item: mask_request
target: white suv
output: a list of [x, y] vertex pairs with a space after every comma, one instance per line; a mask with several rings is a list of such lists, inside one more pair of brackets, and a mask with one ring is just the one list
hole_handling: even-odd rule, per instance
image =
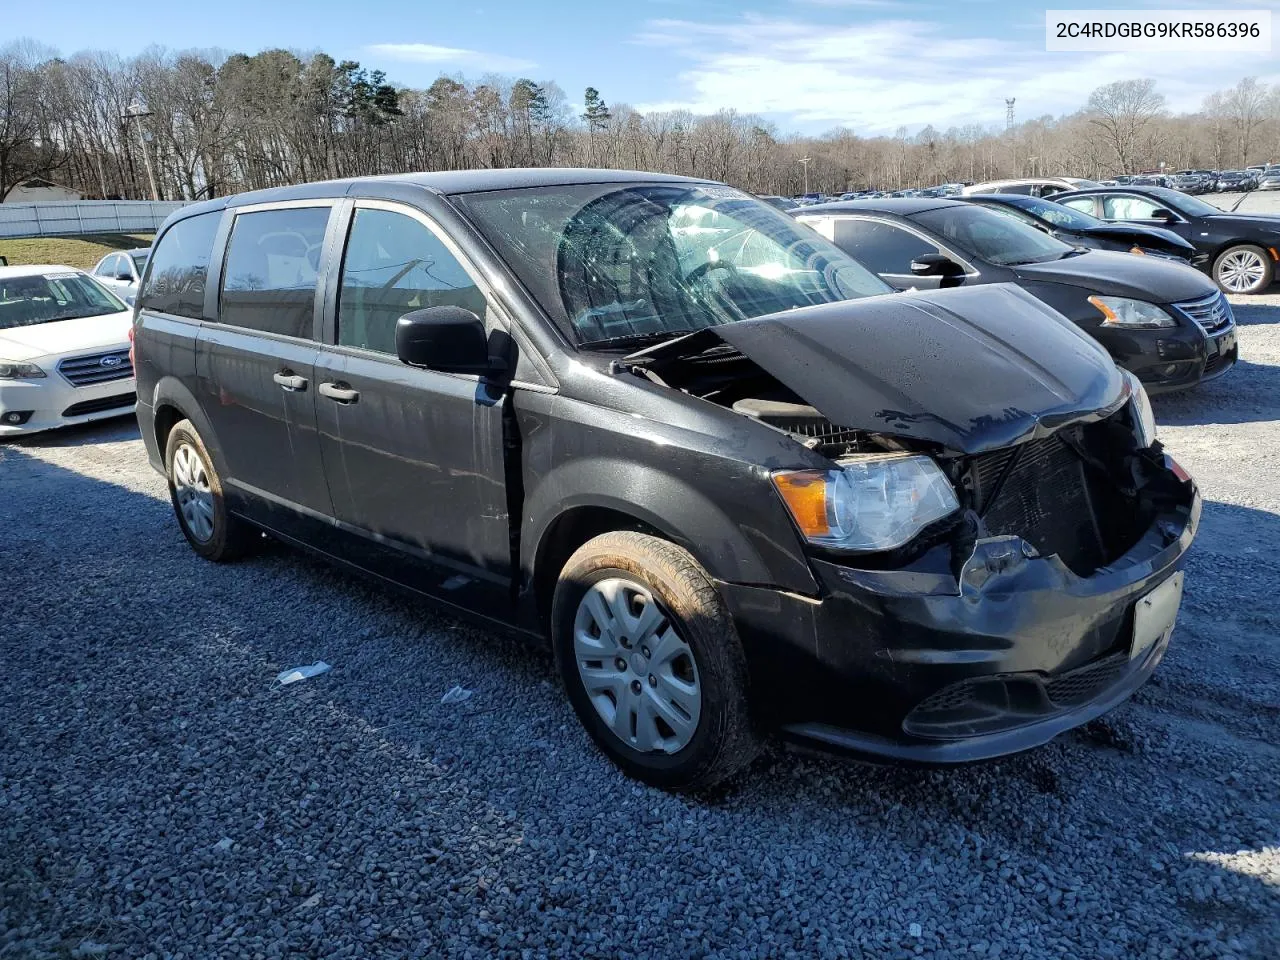
[[132, 311], [118, 298], [85, 273], [67, 266], [0, 267], [0, 437], [34, 432], [134, 412], [135, 388], [129, 338]]

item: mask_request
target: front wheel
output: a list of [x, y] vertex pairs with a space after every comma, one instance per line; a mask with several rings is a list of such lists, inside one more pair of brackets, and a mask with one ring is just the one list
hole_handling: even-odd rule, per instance
[[561, 572], [553, 603], [552, 630], [557, 665], [572, 705], [597, 745], [631, 776], [666, 790], [696, 790], [712, 786], [744, 768], [757, 752], [748, 717], [746, 660], [734, 624], [710, 577], [685, 550], [658, 538], [634, 532], [612, 532], [594, 538], [575, 552]]
[[1272, 261], [1267, 251], [1257, 245], [1239, 244], [1224, 251], [1214, 260], [1213, 277], [1223, 291], [1235, 294], [1255, 294], [1263, 292], [1272, 282], [1274, 274]]

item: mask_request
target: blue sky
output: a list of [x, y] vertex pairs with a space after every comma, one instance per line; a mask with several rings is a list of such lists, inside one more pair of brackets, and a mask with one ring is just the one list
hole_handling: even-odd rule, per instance
[[[442, 72], [478, 77], [487, 72], [557, 81], [575, 103], [587, 84], [598, 87], [607, 102], [627, 102], [640, 108], [689, 108], [701, 113], [727, 108], [766, 115], [786, 131], [814, 133], [844, 124], [863, 134], [889, 133], [899, 126], [1002, 125], [1005, 97], [1016, 97], [1019, 119], [1059, 113], [1080, 107], [1093, 87], [1112, 80], [1151, 75], [1177, 111], [1197, 109], [1206, 94], [1248, 75], [1280, 83], [1280, 55], [1271, 54], [1051, 54], [1044, 51], [1044, 7], [1004, 0], [939, 3], [898, 0], [560, 0], [542, 4], [518, 0], [366, 0], [356, 3], [327, 0], [219, 0], [137, 9], [138, 16], [105, 16], [102, 2], [66, 1], [24, 7], [21, 18], [7, 18], [6, 31], [70, 52], [101, 48], [129, 56], [152, 44], [256, 52], [264, 48], [318, 49], [385, 70], [395, 82], [424, 87]], [[1109, 5], [1098, 0], [1055, 0], [1050, 8], [1212, 8], [1205, 0], [1137, 0]], [[1280, 2], [1226, 0], [1222, 6], [1280, 8]]]

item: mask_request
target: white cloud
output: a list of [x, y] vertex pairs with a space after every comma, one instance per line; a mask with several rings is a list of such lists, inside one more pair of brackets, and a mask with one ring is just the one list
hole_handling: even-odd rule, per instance
[[492, 53], [461, 48], [455, 48], [422, 43], [386, 43], [370, 45], [367, 50], [385, 59], [454, 67], [484, 71], [509, 72], [525, 71], [537, 66], [536, 62]]
[[1143, 53], [1050, 54], [1045, 51], [1042, 31], [1030, 38], [1002, 39], [981, 35], [974, 27], [966, 37], [953, 25], [930, 21], [887, 18], [842, 27], [748, 14], [729, 23], [704, 23], [681, 20], [652, 20], [635, 42], [662, 47], [692, 64], [677, 79], [677, 95], [661, 103], [636, 104], [639, 110], [687, 109], [701, 114], [726, 109], [788, 117], [783, 125], [798, 124], [812, 131], [844, 124], [866, 134], [888, 133], [903, 125], [915, 130], [928, 123], [940, 128], [971, 123], [1003, 124], [1006, 97], [1015, 97], [1020, 118], [1070, 112], [1082, 107], [1092, 89], [1113, 80], [1152, 76], [1175, 111], [1198, 110], [1205, 95], [1253, 73], [1271, 81], [1280, 80], [1276, 62], [1267, 54], [1197, 55], [1194, 70], [1188, 70], [1185, 57]]

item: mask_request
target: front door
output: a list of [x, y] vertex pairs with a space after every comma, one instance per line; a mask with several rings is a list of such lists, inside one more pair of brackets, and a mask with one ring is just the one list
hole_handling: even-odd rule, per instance
[[1134, 194], [1120, 193], [1108, 193], [1101, 196], [1102, 218], [1108, 221], [1130, 222], [1146, 226], [1171, 230], [1185, 239], [1192, 239], [1190, 225], [1175, 212], [1173, 220], [1152, 216], [1157, 209], [1169, 210], [1169, 207], [1147, 197]]
[[239, 212], [233, 224], [221, 276], [218, 322], [203, 324], [197, 345], [197, 377], [204, 393], [202, 407], [211, 422], [225, 465], [225, 481], [237, 509], [283, 533], [292, 534], [331, 514], [332, 509], [321, 459], [315, 419], [316, 358], [319, 348], [315, 335], [318, 308], [322, 302], [320, 256], [331, 211], [330, 203]]
[[478, 377], [448, 374], [404, 365], [395, 354], [395, 325], [401, 315], [438, 304], [462, 306], [485, 319], [491, 331], [504, 328], [470, 269], [427, 216], [413, 209], [379, 201], [357, 200], [344, 250], [334, 316], [334, 332], [316, 362], [317, 413], [325, 465], [337, 520], [353, 534], [351, 548], [359, 565], [468, 609], [500, 615], [510, 596], [511, 550], [504, 470], [503, 416], [508, 390]]

